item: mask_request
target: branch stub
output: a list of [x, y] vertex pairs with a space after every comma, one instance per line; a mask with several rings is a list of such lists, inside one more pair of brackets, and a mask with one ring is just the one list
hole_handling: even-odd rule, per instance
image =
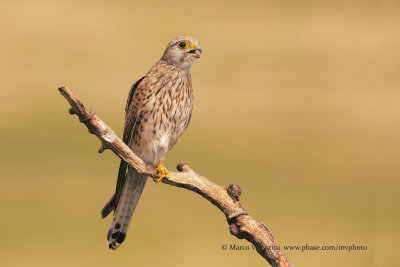
[[227, 189], [227, 192], [230, 197], [235, 201], [239, 201], [240, 199], [241, 192], [241, 188], [236, 184], [230, 184]]

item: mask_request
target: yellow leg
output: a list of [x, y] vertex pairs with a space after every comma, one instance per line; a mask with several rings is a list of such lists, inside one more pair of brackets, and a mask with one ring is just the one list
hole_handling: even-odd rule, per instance
[[169, 179], [170, 177], [169, 171], [166, 169], [162, 163], [160, 163], [157, 167], [157, 171], [158, 171], [157, 175], [160, 177], [157, 178], [153, 180], [158, 183], [164, 178], [165, 178]]

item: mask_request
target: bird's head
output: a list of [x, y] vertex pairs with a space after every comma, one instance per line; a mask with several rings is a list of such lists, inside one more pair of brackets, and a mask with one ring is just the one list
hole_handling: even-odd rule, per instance
[[180, 68], [187, 71], [190, 67], [200, 56], [202, 50], [197, 40], [192, 37], [186, 36], [180, 36], [182, 37], [177, 37], [171, 41], [169, 43], [166, 48], [161, 60], [165, 61], [170, 64]]

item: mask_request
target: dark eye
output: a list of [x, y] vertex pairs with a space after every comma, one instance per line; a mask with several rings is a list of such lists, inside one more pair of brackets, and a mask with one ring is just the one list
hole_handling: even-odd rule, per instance
[[182, 49], [184, 49], [188, 47], [189, 45], [190, 44], [186, 41], [182, 41], [178, 43], [178, 47]]

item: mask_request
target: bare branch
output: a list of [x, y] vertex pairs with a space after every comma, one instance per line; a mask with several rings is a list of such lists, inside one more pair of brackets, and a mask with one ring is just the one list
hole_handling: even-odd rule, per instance
[[[170, 172], [170, 178], [161, 180], [163, 183], [190, 190], [199, 194], [208, 200], [222, 211], [226, 217], [230, 228], [230, 233], [240, 239], [246, 239], [254, 245], [258, 253], [268, 261], [273, 266], [293, 266], [289, 259], [285, 256], [276, 243], [273, 236], [263, 223], [259, 223], [251, 216], [246, 213], [242, 207], [239, 200], [241, 190], [238, 185], [232, 184], [227, 188], [218, 185], [194, 172], [187, 163], [180, 163], [176, 168], [181, 172]], [[98, 153], [102, 153], [105, 149], [111, 149], [117, 156], [121, 158], [140, 173], [146, 174], [153, 178], [157, 178], [157, 171], [155, 167], [146, 163], [134, 154], [131, 150], [100, 118], [96, 116], [92, 110], [86, 109], [73, 92], [66, 87], [60, 87], [59, 91], [67, 100], [71, 106], [69, 113], [78, 115], [80, 121], [86, 125], [90, 133], [96, 135], [102, 143]]]

